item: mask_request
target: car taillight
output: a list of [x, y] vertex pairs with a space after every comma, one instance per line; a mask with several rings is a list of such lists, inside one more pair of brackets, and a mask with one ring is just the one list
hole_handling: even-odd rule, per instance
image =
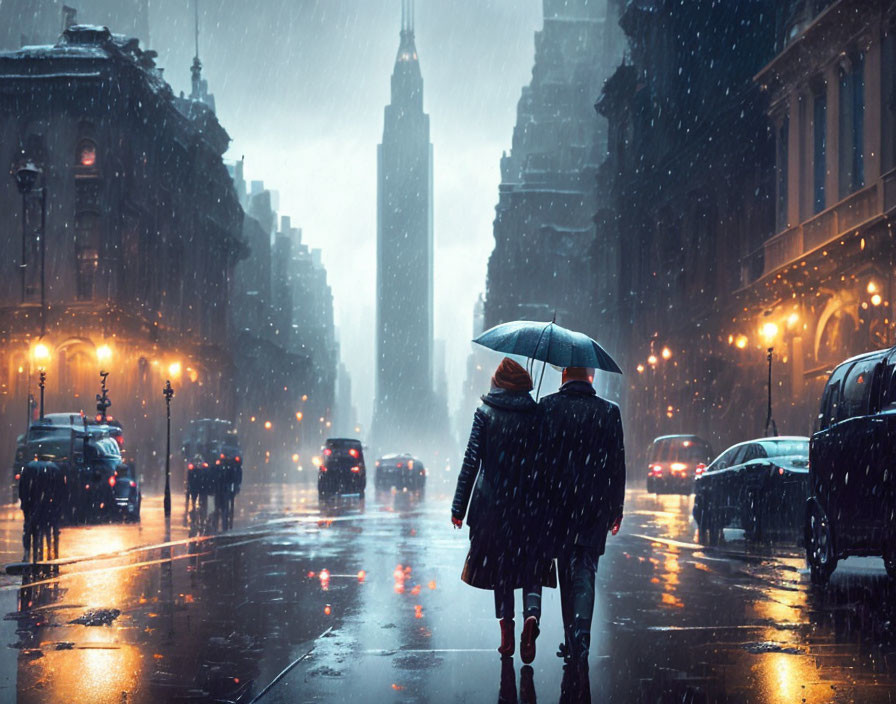
[[223, 459], [225, 458], [225, 454], [223, 453], [221, 453], [219, 457], [221, 458], [219, 459]]
[[661, 464], [655, 464], [651, 466], [651, 472], [656, 475], [661, 475], [663, 471], [663, 468]]
[[687, 470], [687, 465], [679, 462], [675, 462], [670, 465], [670, 470], [675, 471], [682, 472]]
[[116, 477], [114, 476], [110, 476], [108, 482], [110, 486], [110, 487], [114, 487], [116, 484]]
[[222, 465], [221, 464], [221, 460], [219, 459], [214, 463], [218, 466]]
[[778, 470], [778, 474], [783, 476], [785, 471], [783, 467], [779, 467]]
[[696, 465], [695, 470], [695, 475], [699, 476], [703, 474], [706, 468], [706, 464], [700, 463]]
[[359, 473], [360, 471], [360, 466], [353, 466], [350, 470], [354, 473]]
[[359, 454], [357, 450], [353, 448], [350, 448], [349, 453], [351, 457], [356, 458], [360, 455]]
[[237, 456], [234, 458], [236, 463], [240, 463], [241, 461], [241, 460], [240, 456]]
[[332, 454], [332, 450], [330, 448], [326, 448], [325, 450], [324, 448], [323, 455], [325, 456], [329, 456]]
[[397, 463], [397, 468], [399, 468], [399, 469], [403, 467], [403, 463]]
[[20, 474], [16, 474], [15, 476], [15, 480], [18, 481], [20, 480], [21, 476]]
[[208, 466], [209, 466], [207, 462], [203, 462], [202, 465], [203, 468], [208, 468]]
[[188, 470], [193, 470], [195, 467], [193, 463], [188, 463], [188, 467], [187, 465]]
[[136, 486], [137, 486], [135, 481], [131, 480], [129, 483], [132, 488], [136, 488]]
[[319, 467], [321, 473], [326, 473], [327, 471], [327, 467], [324, 465], [320, 465], [320, 469]]

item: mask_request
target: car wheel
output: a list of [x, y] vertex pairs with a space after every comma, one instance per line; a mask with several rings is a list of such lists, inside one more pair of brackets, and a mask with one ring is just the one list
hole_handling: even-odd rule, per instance
[[837, 565], [837, 558], [834, 549], [834, 540], [833, 531], [829, 521], [823, 511], [818, 505], [813, 503], [807, 515], [806, 536], [806, 557], [810, 570], [810, 579], [813, 584], [821, 586], [826, 585]]

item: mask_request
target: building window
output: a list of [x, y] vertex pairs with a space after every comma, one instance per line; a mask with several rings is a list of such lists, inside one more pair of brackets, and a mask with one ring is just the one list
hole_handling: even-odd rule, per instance
[[882, 170], [886, 172], [896, 167], [896, 65], [896, 27], [892, 27], [883, 40], [881, 63], [881, 80], [882, 96], [881, 107], [883, 147], [882, 154]]
[[79, 167], [92, 168], [96, 166], [97, 158], [97, 152], [96, 145], [92, 140], [84, 139], [79, 142], [76, 155], [76, 162]]
[[865, 185], [864, 168], [864, 56], [860, 54], [853, 61], [851, 66], [840, 70], [839, 121], [839, 139], [840, 143], [839, 166], [839, 197], [842, 199]]
[[827, 103], [826, 94], [822, 92], [814, 96], [813, 105], [813, 212], [818, 213], [825, 209], [826, 150], [826, 113]]
[[788, 205], [788, 163], [789, 117], [784, 117], [777, 131], [776, 151], [777, 173], [777, 230], [784, 230], [788, 225], [787, 209]]

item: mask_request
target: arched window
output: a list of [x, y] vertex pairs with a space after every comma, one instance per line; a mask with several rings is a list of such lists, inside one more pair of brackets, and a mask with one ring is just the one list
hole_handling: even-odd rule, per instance
[[76, 162], [77, 166], [87, 168], [94, 168], [97, 164], [97, 150], [96, 145], [91, 139], [83, 139], [79, 142], [76, 154]]

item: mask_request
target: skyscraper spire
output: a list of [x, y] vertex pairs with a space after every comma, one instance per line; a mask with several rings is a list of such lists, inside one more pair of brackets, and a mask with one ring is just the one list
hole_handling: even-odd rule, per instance
[[415, 13], [414, 0], [402, 0], [402, 13], [401, 32], [403, 36], [406, 33], [413, 35], [414, 31], [414, 17]]

